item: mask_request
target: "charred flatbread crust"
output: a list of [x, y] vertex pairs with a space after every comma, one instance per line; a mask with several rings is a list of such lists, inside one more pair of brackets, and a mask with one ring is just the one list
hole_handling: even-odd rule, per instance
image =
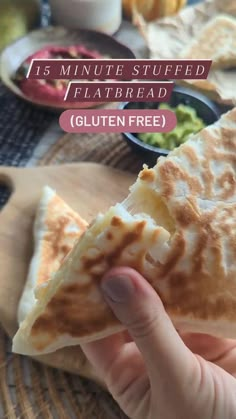
[[44, 286], [38, 288], [36, 295], [37, 303], [20, 327], [13, 341], [13, 350], [25, 354], [46, 353], [67, 345], [73, 345], [98, 339], [123, 329], [105, 302], [100, 290], [100, 281], [103, 275], [110, 267], [124, 265], [135, 268], [146, 278], [161, 297], [165, 307], [176, 327], [183, 331], [207, 333], [236, 339], [236, 108], [223, 116], [215, 124], [190, 137], [187, 142], [169, 154], [167, 158], [160, 158], [153, 169], [144, 168], [140, 173], [136, 182], [131, 188], [129, 197], [121, 204], [114, 205], [105, 215], [100, 214], [77, 243], [52, 280]]
[[63, 260], [73, 247], [74, 244], [85, 230], [88, 224], [60, 198], [50, 187], [46, 186], [43, 190], [35, 218], [33, 236], [34, 234], [34, 250], [25, 286], [18, 307], [18, 322], [21, 323], [32, 308], [36, 301], [34, 294], [34, 289], [39, 285], [44, 283], [49, 280], [51, 275], [58, 270]]

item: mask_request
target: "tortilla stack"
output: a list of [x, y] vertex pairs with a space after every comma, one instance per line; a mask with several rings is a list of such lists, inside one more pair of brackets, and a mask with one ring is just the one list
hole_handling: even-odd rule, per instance
[[218, 15], [210, 20], [199, 33], [198, 36], [191, 41], [181, 53], [181, 58], [198, 59], [212, 59], [212, 67], [222, 69], [230, 68], [236, 66], [236, 19], [227, 15]]

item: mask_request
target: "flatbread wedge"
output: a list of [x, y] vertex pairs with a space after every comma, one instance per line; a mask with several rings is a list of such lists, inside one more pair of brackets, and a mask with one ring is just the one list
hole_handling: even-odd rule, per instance
[[212, 68], [224, 69], [236, 67], [236, 19], [227, 15], [218, 15], [211, 19], [199, 32], [198, 36], [191, 41], [182, 52], [180, 58], [199, 59], [212, 59]]
[[75, 242], [87, 228], [87, 222], [81, 218], [79, 214], [72, 210], [49, 186], [44, 186], [36, 213], [33, 232], [34, 240], [34, 250], [25, 286], [18, 307], [18, 322], [21, 323], [32, 309], [36, 301], [34, 294], [34, 289], [39, 285], [49, 280], [52, 273], [58, 270], [63, 260], [72, 248]]
[[99, 214], [82, 237], [76, 244], [53, 278], [37, 289], [36, 295], [37, 303], [21, 325], [13, 340], [13, 351], [29, 355], [50, 352], [61, 347], [95, 340], [112, 334], [123, 329], [104, 300], [100, 290], [100, 281], [102, 276], [110, 267], [124, 265], [135, 268], [147, 279], [160, 296], [175, 326], [182, 331], [207, 333], [215, 335], [236, 338], [236, 107], [213, 125], [203, 129], [200, 133], [190, 136], [189, 140], [169, 154], [167, 158], [161, 157], [154, 168], [150, 169], [146, 167], [141, 171], [126, 200], [109, 209], [105, 215]]

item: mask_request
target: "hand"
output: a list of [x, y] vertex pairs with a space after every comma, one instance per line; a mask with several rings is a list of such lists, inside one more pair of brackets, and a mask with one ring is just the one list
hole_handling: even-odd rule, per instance
[[114, 268], [103, 278], [101, 287], [106, 300], [117, 317], [124, 325], [128, 332], [118, 334], [82, 346], [84, 352], [105, 382], [109, 390], [125, 413], [133, 419], [236, 419], [236, 365], [236, 341], [230, 340], [222, 340], [205, 335], [194, 335], [186, 334], [180, 337], [164, 309], [161, 300], [146, 280], [135, 271], [129, 268]]

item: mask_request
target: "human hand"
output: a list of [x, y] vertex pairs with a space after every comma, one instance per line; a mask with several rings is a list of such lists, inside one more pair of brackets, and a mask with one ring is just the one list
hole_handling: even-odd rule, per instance
[[90, 361], [106, 384], [109, 390], [124, 412], [133, 419], [236, 419], [236, 341], [219, 339], [205, 335], [199, 335], [185, 334], [180, 337], [165, 311], [160, 299], [148, 282], [135, 271], [129, 268], [114, 268], [103, 278], [101, 286], [105, 298], [112, 310], [129, 332], [120, 333], [98, 341], [82, 345], [83, 350]]

